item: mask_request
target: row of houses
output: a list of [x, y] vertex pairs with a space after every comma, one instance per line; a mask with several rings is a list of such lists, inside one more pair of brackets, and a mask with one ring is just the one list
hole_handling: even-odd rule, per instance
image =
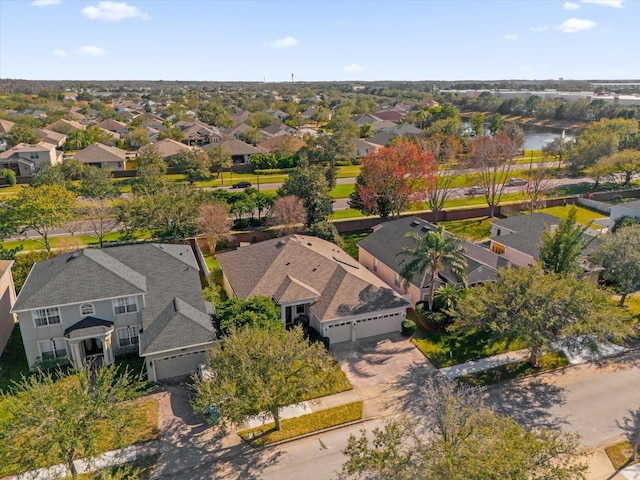
[[[199, 255], [188, 245], [142, 244], [96, 249], [86, 249], [58, 256], [35, 264], [16, 299], [9, 262], [0, 262], [0, 346], [4, 348], [16, 315], [20, 324], [27, 360], [32, 367], [49, 360], [65, 360], [79, 364], [86, 362], [112, 363], [116, 356], [133, 354], [144, 358], [150, 382], [191, 373], [214, 343], [221, 341], [212, 305], [204, 300], [201, 289]], [[430, 287], [423, 273], [405, 283], [401, 277], [403, 267], [408, 258], [398, 253], [410, 244], [409, 231], [423, 237], [436, 227], [417, 217], [409, 216], [380, 224], [358, 244], [358, 262], [333, 243], [307, 235], [294, 235], [268, 240], [216, 255], [223, 273], [223, 286], [229, 296], [245, 299], [255, 296], [269, 296], [279, 305], [283, 324], [288, 327], [301, 324], [314, 329], [332, 345], [399, 331], [408, 309], [428, 297]], [[510, 266], [524, 266], [535, 263], [544, 229], [558, 226], [559, 218], [546, 214], [530, 214], [495, 220], [487, 247], [463, 241], [467, 266], [463, 282], [469, 285], [495, 281], [499, 268]], [[446, 270], [439, 273], [436, 288], [443, 284], [458, 284], [462, 281]], [[528, 237], [527, 244], [517, 237]]]

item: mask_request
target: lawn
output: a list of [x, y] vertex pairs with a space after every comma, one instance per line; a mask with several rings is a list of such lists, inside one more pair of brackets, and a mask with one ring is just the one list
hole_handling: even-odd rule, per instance
[[[81, 234], [77, 235], [69, 235], [52, 237], [48, 240], [52, 248], [79, 248], [84, 246], [100, 244], [97, 237]], [[14, 240], [2, 242], [3, 246], [8, 249], [14, 248], [19, 246], [23, 246], [23, 251], [38, 250], [44, 250], [44, 244], [27, 238], [26, 240]], [[107, 233], [102, 241], [106, 243], [123, 241], [122, 232], [117, 231]], [[150, 231], [141, 231], [134, 231], [133, 237], [137, 240], [145, 240], [153, 237]]]
[[458, 377], [458, 380], [463, 383], [474, 386], [486, 386], [534, 374], [545, 371], [552, 370], [569, 365], [569, 361], [563, 353], [558, 352], [541, 355], [539, 358], [540, 362], [540, 368], [533, 367], [526, 361], [521, 361], [482, 371]]
[[504, 339], [496, 341], [492, 337], [489, 331], [472, 331], [465, 333], [455, 333], [443, 331], [430, 331], [417, 327], [412, 341], [417, 347], [437, 368], [441, 368], [520, 349], [522, 345], [515, 341]]
[[360, 174], [361, 166], [359, 165], [352, 165], [348, 166], [341, 166], [337, 168], [336, 178], [356, 178]]
[[[591, 222], [597, 219], [606, 218], [603, 214], [580, 206], [576, 206], [576, 221], [581, 224], [586, 226]], [[538, 210], [538, 212], [547, 213], [555, 216], [561, 219], [565, 219], [569, 216], [570, 206], [556, 206]]]
[[340, 199], [349, 198], [350, 194], [355, 190], [355, 184], [339, 184], [331, 190], [330, 195], [332, 199]]
[[334, 220], [349, 219], [363, 217], [367, 217], [363, 213], [356, 209], [345, 209], [341, 210], [337, 210], [333, 212], [332, 216]]
[[[140, 458], [132, 462], [100, 470], [99, 472], [88, 473], [79, 475], [79, 480], [94, 480], [100, 478], [117, 478], [141, 480], [149, 480], [153, 473], [154, 468], [160, 455], [156, 454]], [[66, 480], [72, 479], [70, 477], [66, 477]]]
[[358, 401], [352, 403], [316, 412], [296, 418], [281, 420], [281, 429], [278, 431], [274, 430], [274, 423], [267, 424], [253, 429], [249, 429], [238, 432], [241, 438], [254, 447], [258, 447], [267, 445], [325, 429], [358, 420], [362, 419], [362, 411], [363, 401]]
[[478, 217], [469, 219], [450, 221], [444, 221], [439, 223], [444, 227], [444, 229], [462, 238], [472, 241], [479, 241], [487, 238], [490, 236], [491, 224], [495, 220], [487, 217]]
[[637, 463], [632, 460], [633, 452], [633, 446], [631, 442], [627, 441], [622, 441], [606, 448], [605, 451], [611, 462], [613, 467], [616, 471], [634, 464]]
[[356, 260], [358, 260], [358, 250], [357, 243], [361, 240], [365, 238], [371, 233], [370, 230], [366, 230], [360, 231], [346, 233], [341, 235], [344, 243], [343, 250]]

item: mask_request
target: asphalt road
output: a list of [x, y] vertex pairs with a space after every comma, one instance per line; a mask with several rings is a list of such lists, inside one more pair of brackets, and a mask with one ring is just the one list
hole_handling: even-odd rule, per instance
[[[547, 427], [581, 434], [582, 443], [586, 448], [613, 443], [636, 428], [635, 413], [640, 405], [640, 352], [630, 352], [618, 358], [566, 368], [560, 371], [541, 375], [491, 388], [487, 393], [488, 402], [500, 411], [511, 415], [522, 424], [537, 427]], [[341, 453], [350, 434], [358, 435], [361, 428], [370, 430], [383, 424], [384, 419], [377, 419], [365, 424], [347, 427], [273, 447], [257, 450], [230, 460], [205, 464], [187, 471], [172, 474], [173, 479], [187, 480], [224, 479], [322, 480], [336, 478], [344, 459]]]

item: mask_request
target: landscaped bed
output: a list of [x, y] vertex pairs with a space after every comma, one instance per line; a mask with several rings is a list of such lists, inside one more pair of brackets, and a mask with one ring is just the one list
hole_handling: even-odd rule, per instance
[[290, 419], [285, 419], [281, 421], [281, 429], [277, 431], [273, 429], [275, 424], [271, 423], [251, 429], [243, 430], [238, 433], [243, 440], [253, 447], [258, 447], [263, 446], [297, 437], [361, 419], [363, 402], [358, 401], [352, 403], [316, 412], [299, 417]]
[[[100, 478], [121, 478], [141, 480], [149, 480], [153, 473], [154, 468], [160, 455], [156, 454], [140, 458], [132, 462], [100, 470], [99, 471], [85, 474], [80, 474], [78, 478], [81, 480], [92, 480]], [[69, 479], [72, 477], [65, 477]]]
[[611, 462], [613, 467], [616, 471], [634, 464], [638, 462], [632, 461], [633, 453], [633, 446], [631, 442], [627, 441], [622, 441], [606, 448], [605, 451]]
[[487, 386], [505, 381], [523, 377], [545, 371], [552, 370], [569, 365], [569, 361], [565, 355], [559, 351], [555, 353], [545, 354], [539, 357], [540, 367], [533, 367], [526, 361], [517, 362], [486, 370], [461, 376], [457, 378], [460, 382], [470, 385], [477, 386]]

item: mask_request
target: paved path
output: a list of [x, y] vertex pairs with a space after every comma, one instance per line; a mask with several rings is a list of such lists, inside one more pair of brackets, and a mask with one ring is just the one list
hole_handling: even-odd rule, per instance
[[453, 379], [464, 375], [478, 372], [521, 361], [528, 359], [530, 354], [528, 349], [522, 349], [476, 360], [465, 363], [443, 368], [438, 371], [448, 378]]

